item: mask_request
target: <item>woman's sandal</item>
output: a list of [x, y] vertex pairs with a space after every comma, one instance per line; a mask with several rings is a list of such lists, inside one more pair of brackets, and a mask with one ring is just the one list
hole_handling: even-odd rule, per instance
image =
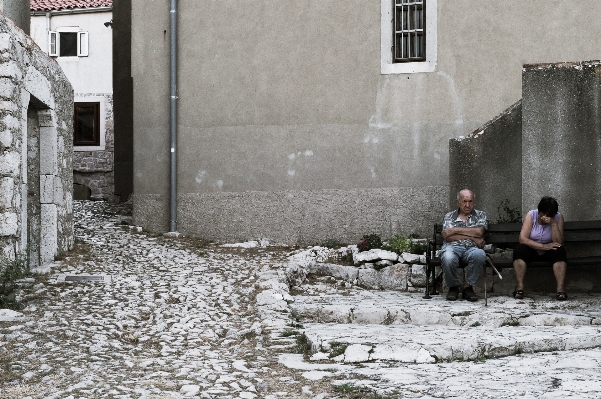
[[557, 292], [556, 296], [556, 300], [561, 301], [567, 300], [568, 297], [566, 293], [564, 292]]
[[522, 299], [524, 298], [524, 294], [523, 290], [515, 290], [513, 293], [513, 297], [516, 299]]

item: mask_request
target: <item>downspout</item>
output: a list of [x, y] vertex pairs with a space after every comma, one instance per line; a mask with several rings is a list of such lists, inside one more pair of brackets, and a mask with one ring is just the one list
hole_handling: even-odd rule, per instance
[[177, 0], [170, 0], [170, 13], [170, 215], [169, 232], [177, 232]]

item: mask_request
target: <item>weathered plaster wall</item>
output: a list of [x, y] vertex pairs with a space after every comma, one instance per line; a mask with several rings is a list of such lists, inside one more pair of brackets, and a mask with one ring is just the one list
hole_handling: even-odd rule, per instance
[[57, 253], [67, 250], [73, 245], [72, 211], [72, 143], [73, 93], [71, 85], [56, 62], [48, 57], [31, 39], [0, 14], [0, 229], [0, 250], [3, 255], [12, 258], [27, 251], [30, 245], [36, 246], [29, 252], [34, 255], [31, 266], [52, 261]]
[[504, 206], [521, 212], [522, 186], [521, 182], [522, 170], [522, 102], [519, 101], [503, 113], [465, 138], [450, 139], [449, 143], [450, 159], [449, 163], [450, 175], [449, 181], [450, 187], [450, 203], [454, 208], [457, 192], [464, 188], [470, 188], [476, 195], [476, 208], [486, 211], [491, 222], [497, 222], [501, 217], [506, 218], [507, 214], [504, 210]]
[[550, 195], [556, 197], [566, 220], [594, 220], [601, 219], [601, 203], [597, 200], [601, 189], [601, 61], [552, 64], [525, 66], [523, 74], [524, 86], [523, 97], [524, 114], [523, 127], [523, 167], [522, 184], [523, 188], [522, 203], [524, 211], [535, 208], [543, 195]]
[[[213, 220], [204, 216], [213, 209], [225, 209], [223, 227], [218, 234], [228, 239], [241, 232], [239, 219], [243, 219], [245, 235], [270, 225], [275, 239], [309, 241], [321, 236], [358, 238], [367, 231], [383, 231], [392, 222], [381, 217], [382, 208], [392, 215], [411, 209], [415, 210], [400, 222], [404, 231], [431, 229], [426, 225], [440, 219], [449, 206], [449, 139], [467, 135], [521, 98], [521, 65], [567, 59], [594, 59], [599, 51], [597, 44], [588, 38], [601, 36], [601, 29], [592, 16], [601, 13], [601, 2], [587, 0], [580, 3], [536, 0], [516, 2], [462, 0], [438, 3], [438, 64], [432, 73], [380, 75], [380, 3], [317, 2], [289, 3], [273, 0], [252, 0], [242, 9], [235, 0], [215, 2], [179, 2], [179, 8], [179, 213], [179, 231], [200, 236], [213, 229]], [[162, 0], [132, 0], [132, 73], [134, 81], [134, 222], [156, 231], [168, 230], [169, 122], [169, 6]], [[286, 209], [294, 218], [292, 225], [317, 226], [300, 235], [275, 236], [288, 192], [303, 193], [303, 211]], [[353, 200], [351, 206], [343, 207], [349, 218], [365, 221], [352, 231], [340, 231], [341, 220], [320, 227], [320, 219], [332, 217], [330, 189]], [[413, 206], [415, 193], [440, 195], [422, 206]], [[261, 202], [264, 212], [248, 213], [245, 207]], [[416, 227], [420, 214], [432, 215], [432, 219]], [[247, 198], [227, 207], [232, 196]], [[384, 193], [374, 207], [373, 192]]]

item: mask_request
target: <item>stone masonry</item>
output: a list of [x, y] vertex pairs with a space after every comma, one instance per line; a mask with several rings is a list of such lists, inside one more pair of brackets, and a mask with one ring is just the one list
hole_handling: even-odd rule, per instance
[[[113, 109], [113, 95], [104, 93], [100, 94], [78, 94], [79, 97], [94, 96], [102, 96], [106, 98], [105, 105], [105, 150], [83, 151], [74, 151], [73, 156], [73, 176], [74, 184], [84, 186], [90, 190], [89, 199], [113, 201], [116, 199], [114, 195], [114, 132]], [[81, 199], [87, 199], [89, 198], [78, 198]]]
[[73, 90], [59, 65], [42, 51], [29, 36], [0, 14], [0, 247], [0, 254], [11, 259], [29, 252], [32, 267], [53, 261], [55, 255], [70, 248], [73, 242], [72, 215], [72, 144]]

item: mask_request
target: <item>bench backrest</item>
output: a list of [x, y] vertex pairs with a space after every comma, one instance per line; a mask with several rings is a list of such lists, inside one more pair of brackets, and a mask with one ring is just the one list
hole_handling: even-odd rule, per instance
[[[601, 220], [595, 220], [593, 221], [566, 221], [564, 224], [564, 243], [577, 242], [588, 242], [601, 241]], [[522, 223], [493, 223], [489, 225], [485, 238], [486, 244], [505, 245], [512, 245], [519, 243], [519, 234], [522, 227]], [[432, 241], [438, 246], [442, 245], [443, 241], [441, 234], [442, 225], [436, 224], [434, 230]]]

